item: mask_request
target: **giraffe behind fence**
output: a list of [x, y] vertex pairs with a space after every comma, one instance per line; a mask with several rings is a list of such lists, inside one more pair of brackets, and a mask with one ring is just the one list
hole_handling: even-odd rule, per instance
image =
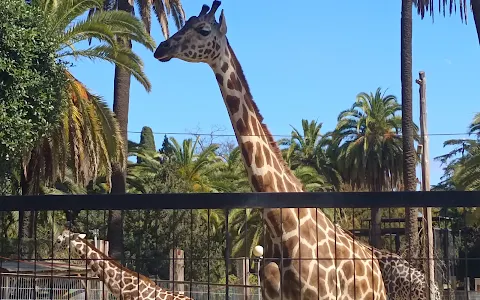
[[91, 243], [85, 239], [85, 234], [69, 232], [66, 228], [56, 240], [56, 248], [69, 248], [86, 261], [87, 266], [91, 269], [98, 278], [103, 281], [110, 291], [117, 299], [122, 300], [176, 300], [180, 299], [187, 300], [193, 300], [182, 294], [174, 293], [158, 286], [150, 279], [136, 272], [134, 272], [124, 267], [100, 251]]
[[[265, 261], [262, 271], [262, 291], [265, 299], [385, 299], [386, 294], [378, 261], [365, 246], [355, 241], [346, 233], [336, 228], [333, 224], [320, 210], [313, 208], [289, 208], [285, 209], [265, 208], [263, 214], [267, 229]], [[266, 126], [254, 101], [240, 64], [226, 37], [227, 27], [223, 10], [217, 23], [214, 15], [220, 4], [220, 1], [214, 1], [211, 10], [207, 5], [203, 6], [199, 15], [191, 17], [182, 29], [158, 46], [153, 56], [164, 63], [174, 57], [189, 62], [205, 62], [212, 68], [224, 99], [241, 151], [251, 187], [256, 192], [303, 192], [303, 186], [286, 164], [275, 141]]]

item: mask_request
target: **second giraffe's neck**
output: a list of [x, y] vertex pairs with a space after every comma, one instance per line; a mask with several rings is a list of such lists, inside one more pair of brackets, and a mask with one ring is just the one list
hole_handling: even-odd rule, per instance
[[[71, 246], [76, 253], [80, 255], [81, 258], [86, 260], [87, 266], [97, 275], [100, 280], [104, 282], [112, 294], [118, 298], [122, 297], [125, 299], [134, 299], [141, 295], [145, 299], [166, 299], [170, 296], [168, 299], [176, 299], [171, 292], [162, 289], [156, 286], [154, 282], [139, 273], [131, 271], [121, 265], [100, 251], [91, 243], [84, 239], [76, 239], [71, 242]], [[161, 297], [155, 298], [156, 295]]]
[[241, 66], [228, 42], [224, 53], [211, 66], [214, 72], [230, 117], [246, 168], [251, 186], [255, 192], [299, 192], [303, 191], [303, 187], [299, 180], [295, 177], [283, 159], [279, 148], [265, 124], [263, 124], [263, 119], [252, 96]]

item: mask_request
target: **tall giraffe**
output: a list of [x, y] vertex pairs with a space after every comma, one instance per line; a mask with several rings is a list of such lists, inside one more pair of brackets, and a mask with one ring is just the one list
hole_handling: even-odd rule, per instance
[[70, 249], [80, 256], [81, 259], [85, 259], [88, 267], [103, 281], [110, 291], [117, 299], [126, 300], [175, 300], [179, 299], [186, 300], [193, 300], [185, 295], [175, 293], [161, 288], [148, 278], [136, 272], [134, 272], [124, 267], [100, 251], [95, 246], [85, 239], [85, 234], [69, 232], [66, 228], [56, 240], [56, 248], [58, 249], [70, 247]]
[[[263, 215], [268, 236], [265, 247], [265, 262], [262, 271], [262, 292], [265, 299], [375, 299], [382, 300], [386, 299], [386, 290], [382, 280], [379, 262], [368, 247], [354, 240], [351, 236], [335, 226], [320, 210], [313, 208], [290, 208], [286, 209], [264, 208]], [[253, 99], [241, 66], [226, 37], [227, 27], [223, 9], [218, 23], [214, 17], [221, 1], [214, 1], [211, 9], [204, 4], [199, 15], [191, 17], [179, 31], [157, 47], [154, 56], [163, 63], [174, 57], [189, 62], [205, 62], [212, 68], [224, 99], [241, 151], [251, 187], [255, 192], [303, 192], [303, 186], [287, 166], [273, 137], [267, 128]]]

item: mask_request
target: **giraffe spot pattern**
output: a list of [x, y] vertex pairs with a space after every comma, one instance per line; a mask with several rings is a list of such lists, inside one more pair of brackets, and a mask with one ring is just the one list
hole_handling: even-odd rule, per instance
[[251, 165], [252, 161], [253, 143], [249, 141], [247, 141], [241, 145], [241, 150], [242, 154], [245, 159], [246, 163], [249, 165]]
[[226, 102], [230, 110], [231, 114], [234, 114], [238, 112], [240, 107], [240, 98], [231, 95], [227, 95], [226, 98]]
[[[262, 151], [260, 151], [261, 147], [261, 145], [258, 141], [256, 144], [255, 159], [255, 164], [257, 168], [262, 168], [264, 165], [264, 159]], [[273, 181], [273, 178], [270, 172], [266, 173], [269, 174], [271, 178], [270, 182], [271, 181]]]
[[[239, 79], [236, 75], [235, 72], [232, 72], [231, 71], [229, 80], [227, 82], [227, 87], [228, 85], [229, 89], [233, 89], [242, 93], [243, 89], [242, 85]], [[249, 107], [251, 111], [252, 109], [251, 104], [248, 100], [247, 103], [251, 105]]]
[[228, 63], [225, 62], [223, 63], [221, 68], [222, 72], [226, 73], [228, 69], [229, 66]]
[[243, 119], [239, 119], [238, 121], [237, 119], [236, 125], [238, 132], [240, 136], [246, 136], [248, 133], [248, 129]]
[[217, 73], [215, 73], [215, 75], [217, 82], [219, 85], [223, 85], [223, 76], [221, 74]]

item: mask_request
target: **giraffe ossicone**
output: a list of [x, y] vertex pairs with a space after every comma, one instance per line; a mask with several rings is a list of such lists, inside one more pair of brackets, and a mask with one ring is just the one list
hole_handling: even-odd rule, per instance
[[111, 293], [118, 299], [141, 300], [175, 300], [179, 299], [188, 300], [193, 300], [182, 294], [174, 293], [158, 286], [150, 279], [145, 276], [130, 270], [120, 264], [97, 249], [93, 244], [86, 240], [86, 235], [82, 233], [76, 233], [66, 229], [57, 237], [56, 244], [56, 250], [64, 249], [68, 248], [75, 253], [79, 255], [81, 259], [84, 259], [87, 266], [108, 288]]
[[[263, 208], [263, 219], [266, 224], [266, 241], [263, 266], [261, 272], [262, 293], [265, 300], [282, 299], [288, 300], [292, 299], [346, 299], [383, 300], [387, 298], [387, 291], [382, 276], [381, 264], [370, 247], [356, 240], [342, 229], [334, 225], [321, 210], [314, 208]], [[198, 16], [191, 16], [179, 31], [160, 44], [154, 53], [154, 57], [163, 63], [175, 58], [188, 62], [207, 63], [212, 69], [221, 92], [238, 142], [251, 187], [256, 192], [304, 192], [303, 186], [290, 169], [283, 159], [277, 144], [265, 124], [251, 93], [241, 66], [226, 37], [227, 29], [226, 19], [222, 10], [218, 23], [215, 18], [215, 13], [222, 2], [214, 0], [212, 6], [203, 5]]]

